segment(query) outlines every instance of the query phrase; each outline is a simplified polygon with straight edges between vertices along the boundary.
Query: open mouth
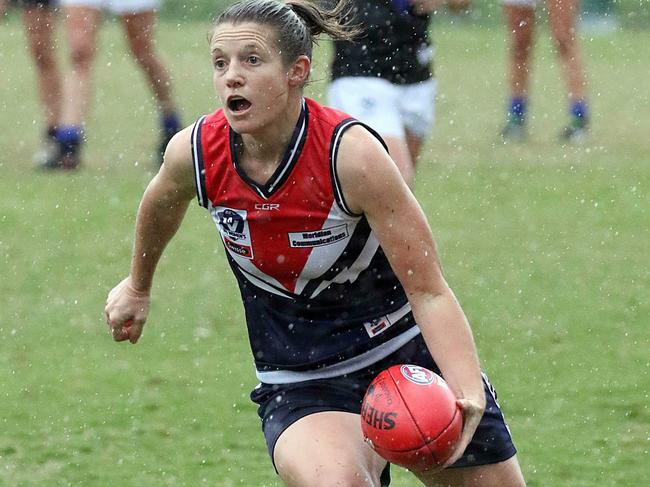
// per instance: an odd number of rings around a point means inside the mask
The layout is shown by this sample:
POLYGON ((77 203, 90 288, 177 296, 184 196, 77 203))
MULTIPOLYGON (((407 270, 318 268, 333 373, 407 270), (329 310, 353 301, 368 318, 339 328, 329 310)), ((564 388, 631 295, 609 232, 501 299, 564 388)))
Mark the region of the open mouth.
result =
POLYGON ((228 108, 231 112, 236 114, 244 112, 251 107, 251 102, 244 98, 240 96, 233 96, 228 98, 227 103, 228 108))

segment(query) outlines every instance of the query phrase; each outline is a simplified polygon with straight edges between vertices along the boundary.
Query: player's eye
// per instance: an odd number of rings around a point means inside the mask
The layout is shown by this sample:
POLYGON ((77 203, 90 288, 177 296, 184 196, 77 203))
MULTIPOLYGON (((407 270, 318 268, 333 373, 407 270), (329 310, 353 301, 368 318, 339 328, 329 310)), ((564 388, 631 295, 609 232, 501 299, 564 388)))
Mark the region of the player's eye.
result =
POLYGON ((249 64, 256 65, 260 63, 260 59, 258 56, 254 55, 250 55, 249 57, 248 55, 247 61, 249 64))
POLYGON ((215 59, 213 62, 214 68, 218 70, 222 70, 225 69, 226 65, 226 64, 225 60, 221 59, 215 59))

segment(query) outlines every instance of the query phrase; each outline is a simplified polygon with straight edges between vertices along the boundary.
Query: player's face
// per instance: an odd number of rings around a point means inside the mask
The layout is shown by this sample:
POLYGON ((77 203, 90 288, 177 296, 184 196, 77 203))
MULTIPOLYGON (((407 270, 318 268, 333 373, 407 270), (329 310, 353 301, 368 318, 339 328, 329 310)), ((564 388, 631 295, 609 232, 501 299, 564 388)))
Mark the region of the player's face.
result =
POLYGON ((276 35, 272 28, 257 23, 244 23, 235 25, 227 23, 219 25, 215 30, 210 45, 214 70, 213 81, 218 96, 223 106, 227 120, 237 133, 252 133, 273 123, 282 115, 287 106, 289 92, 288 69, 285 65, 275 41, 276 35))

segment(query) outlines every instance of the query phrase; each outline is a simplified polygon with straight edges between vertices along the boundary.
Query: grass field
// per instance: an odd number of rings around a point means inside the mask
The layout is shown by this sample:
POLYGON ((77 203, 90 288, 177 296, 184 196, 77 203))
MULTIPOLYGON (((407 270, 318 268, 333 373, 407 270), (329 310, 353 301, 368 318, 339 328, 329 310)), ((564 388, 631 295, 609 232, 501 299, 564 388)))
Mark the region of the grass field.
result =
MULTIPOLYGON (((108 336, 102 315, 106 292, 127 273, 136 206, 152 172, 151 153, 156 141, 156 112, 139 73, 133 68, 115 24, 107 23, 97 64, 95 105, 87 124, 88 142, 84 169, 74 174, 43 174, 32 169, 30 160, 41 128, 32 72, 16 17, 0 27, 0 175, 0 486, 155 485, 278 486, 248 394, 255 381, 238 294, 210 219, 195 206, 161 262, 155 284, 153 307, 143 340, 136 346, 114 343, 108 336)), ((496 28, 437 24, 439 89, 438 122, 420 163, 416 191, 436 234, 447 275, 473 324, 483 364, 500 393, 501 404, 510 423, 529 486, 647 486, 650 442, 650 331, 650 137, 650 60, 646 32, 619 32, 609 37, 584 38, 594 116, 592 138, 582 147, 561 147, 555 138, 565 120, 564 91, 547 37, 541 32, 534 74, 530 143, 516 147, 495 142, 504 106, 505 34, 496 28)), ((176 89, 187 124, 215 106, 203 24, 161 24, 159 45, 175 74, 176 89)), ((325 48, 309 94, 325 99, 325 48)), ((414 478, 395 468, 393 486, 416 486, 414 478)))

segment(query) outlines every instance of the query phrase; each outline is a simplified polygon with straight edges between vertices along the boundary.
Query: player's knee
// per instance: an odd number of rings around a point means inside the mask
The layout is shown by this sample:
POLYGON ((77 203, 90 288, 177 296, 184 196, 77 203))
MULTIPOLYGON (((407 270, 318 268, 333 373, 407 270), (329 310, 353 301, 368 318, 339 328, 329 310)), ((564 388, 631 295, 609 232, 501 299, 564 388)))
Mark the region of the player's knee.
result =
POLYGON ((57 64, 56 59, 52 52, 50 50, 46 50, 40 51, 36 50, 33 57, 36 68, 40 71, 46 71, 55 69, 57 64))
POLYGON ((146 69, 149 69, 156 65, 157 60, 152 46, 148 44, 140 43, 136 43, 131 46, 131 52, 134 59, 138 64, 146 69))
POLYGON ((572 55, 574 48, 575 40, 572 34, 568 34, 566 35, 558 36, 555 43, 558 54, 563 57, 567 56, 572 55))
POLYGON ((78 43, 80 44, 72 44, 70 48, 70 58, 72 64, 76 69, 89 66, 91 64, 94 57, 95 50, 93 46, 86 44, 78 43))
POLYGON ((309 487, 379 487, 379 482, 372 479, 366 474, 358 472, 325 472, 323 475, 308 483, 309 487))
POLYGON ((524 60, 528 58, 530 54, 532 46, 530 40, 526 39, 520 39, 513 42, 512 52, 513 52, 515 58, 524 60))
POLYGON ((280 475, 286 480, 290 479, 292 485, 303 485, 306 487, 380 487, 379 478, 362 468, 342 468, 334 464, 329 465, 322 465, 317 468, 310 468, 306 471, 289 473, 285 472, 280 475))

